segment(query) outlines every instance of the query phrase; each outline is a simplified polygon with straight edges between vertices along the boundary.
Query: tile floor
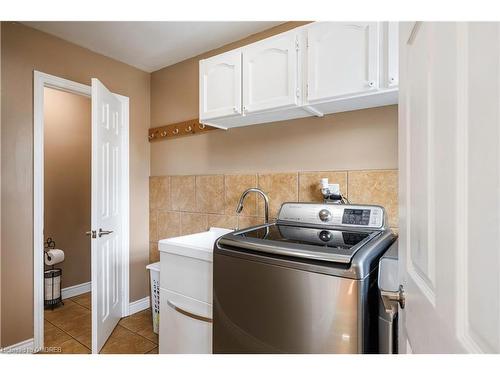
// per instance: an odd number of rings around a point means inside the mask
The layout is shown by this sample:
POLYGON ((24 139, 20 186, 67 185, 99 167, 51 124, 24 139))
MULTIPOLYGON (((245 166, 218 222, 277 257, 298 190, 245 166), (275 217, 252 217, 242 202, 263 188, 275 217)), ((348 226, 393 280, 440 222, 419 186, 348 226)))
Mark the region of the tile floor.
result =
MULTIPOLYGON (((52 310, 45 310, 45 326, 44 343, 46 348, 50 348, 43 353, 66 354, 89 354, 91 350, 91 293, 87 293, 64 300, 64 305, 52 310)), ((151 310, 148 309, 121 319, 102 349, 100 353, 113 354, 158 354, 158 335, 153 332, 151 310)))

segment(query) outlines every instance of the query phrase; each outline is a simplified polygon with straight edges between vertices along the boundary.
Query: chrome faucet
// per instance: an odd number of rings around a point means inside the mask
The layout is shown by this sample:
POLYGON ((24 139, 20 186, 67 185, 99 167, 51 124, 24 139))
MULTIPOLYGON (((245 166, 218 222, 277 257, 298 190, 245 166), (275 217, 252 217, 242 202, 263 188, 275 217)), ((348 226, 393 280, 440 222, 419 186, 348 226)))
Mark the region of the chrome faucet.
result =
POLYGON ((265 224, 269 223, 269 199, 266 193, 260 189, 256 188, 250 188, 245 191, 242 194, 239 201, 238 205, 236 209, 236 213, 239 214, 242 212, 243 208, 243 203, 247 195, 252 192, 260 194, 264 199, 265 205, 265 224))

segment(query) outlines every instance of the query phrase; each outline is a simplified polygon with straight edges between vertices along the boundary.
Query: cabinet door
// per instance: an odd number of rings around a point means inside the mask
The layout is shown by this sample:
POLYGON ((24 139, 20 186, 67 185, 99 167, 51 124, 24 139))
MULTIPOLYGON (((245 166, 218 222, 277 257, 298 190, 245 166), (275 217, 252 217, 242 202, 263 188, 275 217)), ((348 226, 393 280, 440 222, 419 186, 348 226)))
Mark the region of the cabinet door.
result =
POLYGON ((397 87, 399 83, 399 27, 398 22, 388 22, 386 28, 387 32, 386 39, 386 58, 386 87, 397 87))
POLYGON ((308 39, 307 58, 307 84, 308 94, 307 101, 311 102, 358 94, 376 90, 378 86, 378 24, 374 22, 317 22, 307 28, 308 39))
POLYGON ((200 60, 200 68, 199 83, 200 89, 199 106, 199 114, 200 120, 222 117, 232 115, 241 114, 241 50, 226 53, 204 60, 200 60))
POLYGON ((298 105, 299 96, 298 79, 298 35, 293 32, 288 32, 248 46, 243 49, 243 113, 249 113, 298 105))
POLYGON ((160 319, 159 354, 212 354, 212 305, 160 288, 160 319))

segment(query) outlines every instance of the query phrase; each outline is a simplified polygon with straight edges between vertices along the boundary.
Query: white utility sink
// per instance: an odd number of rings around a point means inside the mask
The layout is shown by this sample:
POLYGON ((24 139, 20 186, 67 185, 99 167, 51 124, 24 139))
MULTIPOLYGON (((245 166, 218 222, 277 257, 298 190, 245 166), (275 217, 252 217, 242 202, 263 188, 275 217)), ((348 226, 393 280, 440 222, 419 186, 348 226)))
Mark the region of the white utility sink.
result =
POLYGON ((159 251, 203 260, 212 262, 213 256, 213 249, 215 241, 220 237, 225 234, 232 232, 232 230, 221 228, 212 227, 207 231, 189 235, 160 240, 159 243, 159 251))
POLYGON ((231 230, 219 228, 211 228, 208 231, 195 234, 160 240, 159 242, 160 258, 160 288, 167 290, 210 304, 212 303, 213 248, 215 241, 221 236, 227 233, 231 232, 231 230))
POLYGON ((221 236, 232 231, 220 228, 211 228, 208 231, 174 238, 159 240, 160 260, 160 316, 159 349, 161 354, 197 353, 206 354, 212 352, 212 290, 213 268, 213 249, 215 241, 221 236))

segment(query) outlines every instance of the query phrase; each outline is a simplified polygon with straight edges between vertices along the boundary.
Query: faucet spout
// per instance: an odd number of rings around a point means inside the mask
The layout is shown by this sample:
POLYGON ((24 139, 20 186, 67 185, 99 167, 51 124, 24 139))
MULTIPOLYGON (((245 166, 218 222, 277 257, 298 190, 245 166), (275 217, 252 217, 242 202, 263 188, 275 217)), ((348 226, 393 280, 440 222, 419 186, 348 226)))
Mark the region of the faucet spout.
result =
POLYGON ((242 212, 243 208, 243 203, 248 194, 253 192, 259 194, 263 197, 265 205, 265 223, 268 224, 269 222, 269 199, 266 193, 260 189, 256 188, 249 188, 243 192, 241 196, 238 204, 236 209, 236 213, 239 214, 242 212))

